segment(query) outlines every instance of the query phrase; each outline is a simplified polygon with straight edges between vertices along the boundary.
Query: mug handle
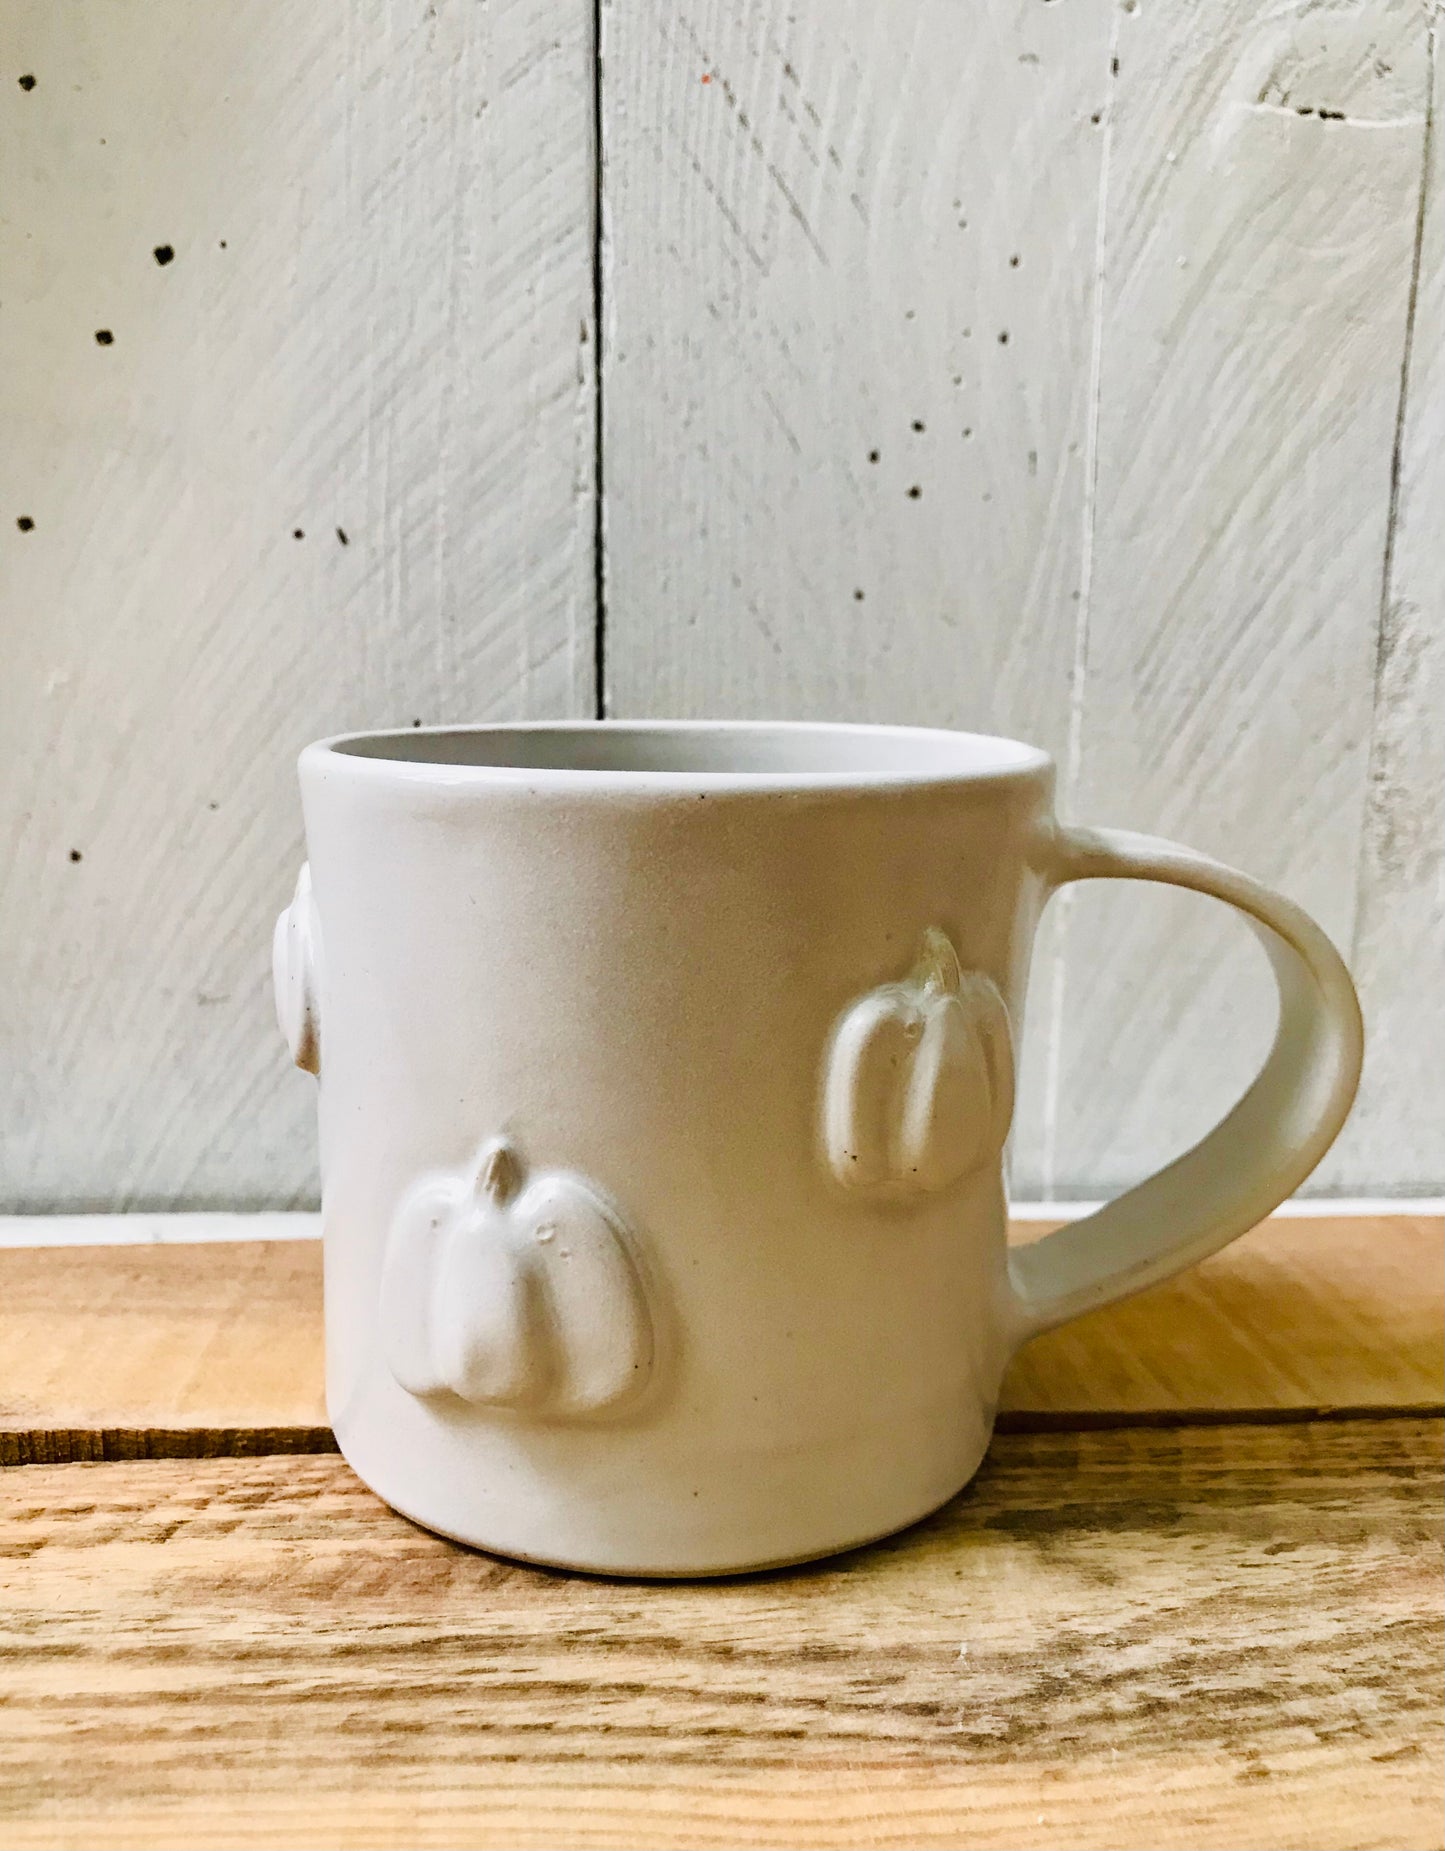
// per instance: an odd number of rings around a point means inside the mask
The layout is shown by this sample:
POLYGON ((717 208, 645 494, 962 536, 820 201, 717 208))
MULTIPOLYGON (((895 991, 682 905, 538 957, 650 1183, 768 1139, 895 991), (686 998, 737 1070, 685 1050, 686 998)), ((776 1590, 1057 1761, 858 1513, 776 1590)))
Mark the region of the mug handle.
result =
POLYGON ((1099 878, 1142 879, 1186 888, 1224 901, 1242 912, 1269 952, 1279 995, 1279 1018, 1272 1048, 1254 1082, 1224 1119, 1187 1153, 1091 1215, 1009 1255, 1022 1339, 1154 1284, 1220 1249, 1265 1217, 1309 1175, 1342 1127, 1354 1099, 1363 1055, 1363 1027, 1356 993, 1345 964, 1325 933, 1301 908, 1242 873, 1172 842, 1126 831, 1059 827, 1052 885, 1099 878))

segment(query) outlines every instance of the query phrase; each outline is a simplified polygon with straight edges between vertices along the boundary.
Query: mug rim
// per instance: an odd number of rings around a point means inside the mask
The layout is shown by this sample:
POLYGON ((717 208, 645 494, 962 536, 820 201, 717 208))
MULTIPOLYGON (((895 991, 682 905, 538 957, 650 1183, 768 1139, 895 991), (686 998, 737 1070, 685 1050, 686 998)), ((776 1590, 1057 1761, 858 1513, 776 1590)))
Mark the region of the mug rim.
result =
POLYGON ((517 786, 572 791, 742 791, 894 788, 1052 779, 1056 762, 1044 749, 1004 736, 945 728, 853 722, 744 720, 572 719, 362 729, 332 735, 308 745, 300 756, 300 769, 377 780, 455 787, 517 786), (487 745, 500 756, 483 756, 487 745))

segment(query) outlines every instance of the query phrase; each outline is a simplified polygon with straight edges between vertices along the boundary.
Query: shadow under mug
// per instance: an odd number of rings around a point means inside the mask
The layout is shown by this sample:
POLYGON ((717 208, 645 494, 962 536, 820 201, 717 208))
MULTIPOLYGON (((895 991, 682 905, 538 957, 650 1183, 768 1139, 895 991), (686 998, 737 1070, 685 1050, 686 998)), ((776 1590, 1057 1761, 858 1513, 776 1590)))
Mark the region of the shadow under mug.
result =
POLYGON ((1057 821, 1049 756, 1012 741, 938 730, 810 724, 583 723, 353 734, 309 746, 299 760, 309 860, 274 939, 278 1013, 297 1062, 319 1076, 328 1406, 341 1450, 362 1478, 405 1515, 458 1540, 526 1560, 611 1573, 698 1576, 794 1562, 857 1545, 919 1520, 963 1487, 985 1454, 1005 1364, 1027 1337, 1198 1261, 1253 1225, 1304 1180, 1344 1122, 1357 1084, 1363 1038, 1352 982, 1327 937, 1298 907, 1244 875, 1169 842, 1057 821), (1245 914, 1269 952, 1281 998, 1276 1040, 1257 1079, 1221 1124, 1179 1160, 1081 1222, 1010 1253, 1004 1168, 1027 972, 1039 913, 1063 884, 1098 877, 1165 882, 1222 899, 1245 914))

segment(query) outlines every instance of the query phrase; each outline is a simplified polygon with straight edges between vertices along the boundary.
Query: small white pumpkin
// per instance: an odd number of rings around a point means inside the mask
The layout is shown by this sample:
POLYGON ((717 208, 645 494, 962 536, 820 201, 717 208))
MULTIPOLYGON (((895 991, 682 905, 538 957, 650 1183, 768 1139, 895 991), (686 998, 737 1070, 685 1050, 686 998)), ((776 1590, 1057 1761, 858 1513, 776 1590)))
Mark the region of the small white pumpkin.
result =
POLYGON ((320 957, 320 937, 308 863, 302 863, 291 904, 278 916, 273 938, 273 988, 278 1022, 296 1066, 315 1074, 320 1074, 320 1035, 318 993, 320 957))
POLYGON ((822 1134, 826 1164, 840 1184, 884 1196, 906 1197, 944 1189, 998 1156, 1007 1137, 1013 1109, 1014 1066, 1007 1008, 996 986, 983 973, 962 971, 955 948, 945 933, 930 927, 911 971, 900 981, 883 985, 851 1004, 836 1023, 826 1061, 822 1134))
POLYGON ((474 1404, 524 1410, 546 1417, 579 1417, 607 1411, 641 1392, 654 1359, 651 1320, 626 1229, 611 1206, 582 1179, 566 1172, 542 1172, 527 1181, 515 1146, 500 1137, 485 1145, 473 1169, 425 1176, 404 1196, 392 1224, 383 1269, 380 1304, 388 1363, 401 1386, 419 1397, 449 1393, 474 1404))

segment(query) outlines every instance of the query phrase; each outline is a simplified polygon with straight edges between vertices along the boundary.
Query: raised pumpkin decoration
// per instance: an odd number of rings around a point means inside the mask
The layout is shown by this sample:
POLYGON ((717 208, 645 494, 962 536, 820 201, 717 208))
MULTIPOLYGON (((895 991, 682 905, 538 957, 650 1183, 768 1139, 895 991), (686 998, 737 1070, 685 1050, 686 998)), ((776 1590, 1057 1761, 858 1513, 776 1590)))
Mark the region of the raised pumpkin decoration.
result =
POLYGON ((900 981, 883 985, 851 1004, 837 1022, 827 1057, 823 1109, 823 1140, 827 1164, 839 1183, 883 1196, 906 1197, 945 1188, 997 1157, 1006 1139, 1013 1111, 1014 1071, 1008 1012, 998 989, 983 973, 962 971, 955 948, 945 932, 929 928, 912 971, 900 981))
POLYGON ((380 1306, 388 1364, 400 1385, 416 1396, 451 1394, 471 1403, 526 1411, 540 1417, 582 1417, 613 1409, 640 1392, 651 1371, 654 1344, 648 1307, 626 1230, 610 1205, 581 1178, 563 1171, 542 1172, 527 1180, 515 1146, 499 1137, 484 1146, 473 1169, 425 1176, 402 1198, 390 1232, 382 1276, 380 1306))
POLYGON ((278 917, 273 938, 273 986, 278 1022, 296 1064, 308 1072, 320 1074, 320 1034, 317 990, 320 958, 320 937, 308 863, 302 863, 292 902, 278 917))

